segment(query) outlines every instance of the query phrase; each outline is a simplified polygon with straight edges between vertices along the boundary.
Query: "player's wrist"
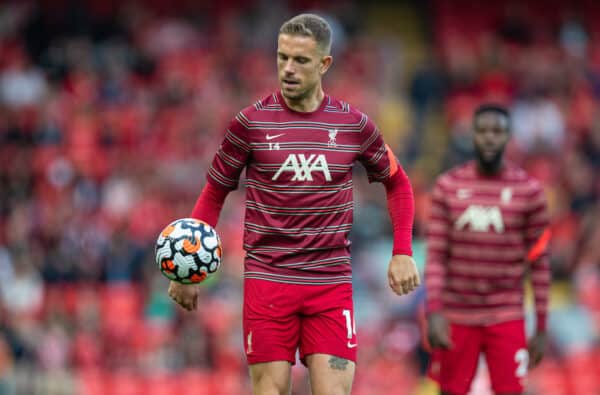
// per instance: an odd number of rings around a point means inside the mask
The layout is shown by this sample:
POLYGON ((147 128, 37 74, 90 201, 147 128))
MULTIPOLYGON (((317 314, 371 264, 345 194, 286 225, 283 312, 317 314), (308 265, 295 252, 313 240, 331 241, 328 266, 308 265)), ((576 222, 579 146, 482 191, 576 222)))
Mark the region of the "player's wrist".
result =
POLYGON ((426 314, 426 316, 428 320, 435 319, 441 317, 443 318, 443 315, 441 311, 439 310, 435 310, 437 311, 431 311, 426 314))
POLYGON ((539 333, 544 333, 545 335, 546 329, 547 319, 547 315, 544 313, 540 313, 536 314, 536 334, 539 333))

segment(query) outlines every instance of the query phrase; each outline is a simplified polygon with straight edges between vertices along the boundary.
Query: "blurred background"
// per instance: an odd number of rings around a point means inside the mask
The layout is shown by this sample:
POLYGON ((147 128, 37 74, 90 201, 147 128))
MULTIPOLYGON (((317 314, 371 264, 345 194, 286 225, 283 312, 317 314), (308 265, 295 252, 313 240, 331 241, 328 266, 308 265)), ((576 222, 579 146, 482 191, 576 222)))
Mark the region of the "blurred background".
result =
MULTIPOLYGON (((529 376, 529 394, 600 395, 600 176, 600 5, 595 1, 481 1, 453 0, 363 2, 346 0, 312 1, 72 0, 2 1, 0 5, 0 395, 83 395, 250 394, 242 343, 241 318, 243 188, 229 196, 218 227, 224 243, 225 261, 218 276, 202 285, 199 312, 186 313, 167 298, 167 281, 154 265, 153 246, 159 231, 173 219, 188 216, 205 181, 205 173, 228 121, 241 109, 277 88, 275 54, 277 32, 282 22, 298 12, 313 11, 327 18, 334 28, 334 65, 324 80, 325 89, 369 114, 378 124, 412 179, 417 204, 414 251, 421 270, 425 262, 423 238, 431 183, 439 173, 473 156, 469 135, 473 109, 484 100, 505 103, 513 111, 514 135, 507 155, 544 183, 552 216, 550 341, 545 361, 529 376)), ((420 341, 423 289, 407 297, 395 297, 386 285, 386 270, 391 251, 391 233, 382 185, 368 185, 363 170, 357 165, 353 265, 360 351, 353 395, 434 394, 435 386, 423 379, 427 358, 420 341)), ((305 368, 293 368, 294 394, 308 394, 305 368)), ((481 369, 471 394, 489 394, 487 374, 481 369)))

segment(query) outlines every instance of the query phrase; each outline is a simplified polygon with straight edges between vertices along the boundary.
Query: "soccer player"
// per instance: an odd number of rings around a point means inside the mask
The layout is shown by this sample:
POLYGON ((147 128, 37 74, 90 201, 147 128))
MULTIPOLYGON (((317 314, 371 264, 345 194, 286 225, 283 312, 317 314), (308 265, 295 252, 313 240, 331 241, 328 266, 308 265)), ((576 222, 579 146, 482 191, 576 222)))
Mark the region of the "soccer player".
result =
MULTIPOLYGON (((399 295, 407 294, 419 285, 419 276, 411 254, 411 236, 414 207, 412 191, 408 178, 372 121, 365 115, 344 102, 325 94, 322 88, 322 78, 332 64, 330 27, 323 18, 311 14, 301 14, 284 23, 278 33, 277 62, 280 90, 244 109, 232 120, 208 172, 207 182, 196 203, 191 216, 216 225, 226 194, 237 187, 241 171, 246 168, 246 203, 244 245, 246 251, 244 281, 243 327, 245 348, 254 394, 290 394, 291 370, 298 349, 300 360, 308 367, 312 392, 316 395, 349 394, 355 370, 357 342, 352 295, 349 233, 353 217, 352 166, 356 160, 365 166, 370 180, 384 183, 393 228, 394 244, 388 272, 389 286, 399 295)), ((170 282, 169 295, 184 308, 192 310, 197 306, 198 287, 170 282)))
POLYGON ((432 193, 431 215, 427 230, 428 252, 425 274, 425 282, 427 294, 428 339, 434 350, 429 374, 439 382, 443 394, 455 395, 468 393, 481 353, 485 355, 493 389, 496 394, 521 394, 528 367, 534 367, 542 358, 545 342, 545 328, 550 274, 546 251, 549 238, 548 217, 543 189, 540 184, 527 175, 525 171, 503 159, 503 154, 510 135, 510 115, 503 106, 481 105, 475 112, 473 122, 473 137, 476 159, 450 170, 438 178, 432 193), (524 276, 530 271, 535 298, 536 332, 527 345, 523 310, 524 292, 524 276))

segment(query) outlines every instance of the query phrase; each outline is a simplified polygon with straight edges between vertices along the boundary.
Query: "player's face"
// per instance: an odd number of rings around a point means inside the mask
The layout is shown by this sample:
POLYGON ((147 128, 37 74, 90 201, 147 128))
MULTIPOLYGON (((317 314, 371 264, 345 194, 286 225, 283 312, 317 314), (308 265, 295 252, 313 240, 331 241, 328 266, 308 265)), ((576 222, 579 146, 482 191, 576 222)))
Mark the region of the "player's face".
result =
POLYGON ((505 147, 509 139, 508 121, 507 117, 499 113, 489 111, 479 114, 475 120, 474 129, 474 146, 478 159, 483 166, 488 167, 492 167, 499 164, 503 155, 505 147))
POLYGON ((330 65, 332 60, 332 56, 325 56, 319 48, 316 41, 311 37, 296 35, 280 34, 278 40, 277 58, 278 74, 282 93, 287 99, 296 100, 301 100, 315 94, 320 87, 321 77, 326 72, 330 65))

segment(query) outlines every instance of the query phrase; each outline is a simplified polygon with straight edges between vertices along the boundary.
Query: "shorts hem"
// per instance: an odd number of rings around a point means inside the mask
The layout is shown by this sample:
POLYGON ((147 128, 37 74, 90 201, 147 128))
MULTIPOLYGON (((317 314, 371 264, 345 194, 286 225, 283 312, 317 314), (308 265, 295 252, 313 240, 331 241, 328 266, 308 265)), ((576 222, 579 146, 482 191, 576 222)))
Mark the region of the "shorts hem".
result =
POLYGON ((492 387, 492 389, 495 394, 511 393, 523 393, 524 389, 523 387, 516 387, 508 388, 510 387, 498 388, 492 387))
POLYGON ((306 366, 306 361, 305 363, 306 357, 307 357, 314 354, 323 354, 346 359, 354 363, 355 364, 357 363, 357 359, 356 352, 349 353, 345 353, 333 351, 325 350, 320 350, 318 351, 314 351, 308 352, 302 355, 300 359, 302 363, 306 366))
POLYGON ((446 393, 453 395, 466 395, 469 393, 469 389, 468 389, 464 391, 457 391, 447 388, 440 386, 440 391, 446 393))
POLYGON ((278 357, 258 356, 248 356, 246 357, 248 365, 251 365, 261 363, 265 363, 283 361, 288 362, 292 365, 295 365, 295 359, 291 359, 283 357, 278 357))

